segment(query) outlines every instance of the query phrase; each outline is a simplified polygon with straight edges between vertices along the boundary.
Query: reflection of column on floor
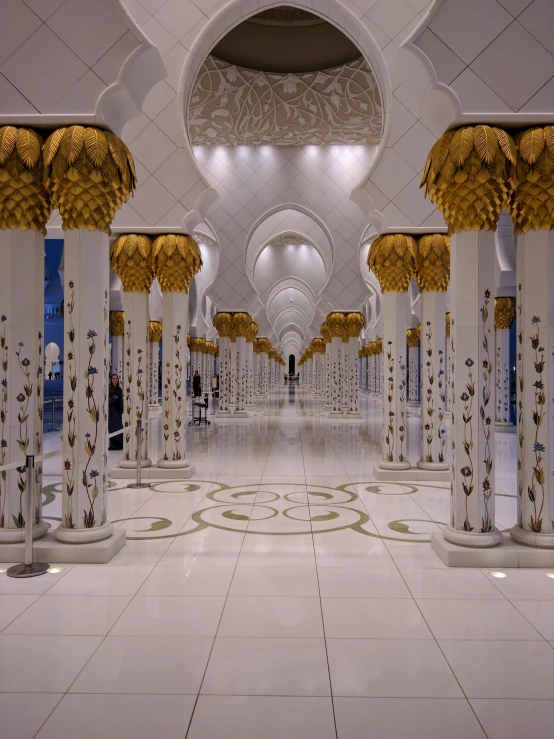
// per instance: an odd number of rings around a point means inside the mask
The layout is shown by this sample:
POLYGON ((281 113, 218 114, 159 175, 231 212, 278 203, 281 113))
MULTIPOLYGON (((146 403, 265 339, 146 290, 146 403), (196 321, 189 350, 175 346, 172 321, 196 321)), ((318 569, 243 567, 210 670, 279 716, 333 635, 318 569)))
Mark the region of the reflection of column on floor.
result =
MULTIPOLYGON (((21 467, 0 473, 0 543, 22 542, 25 524, 25 491, 27 483, 25 464, 26 455, 40 455, 43 451, 42 417, 43 413, 44 297, 44 236, 51 209, 50 196, 42 180, 42 140, 33 130, 11 127, 0 128, 2 143, 0 166, 0 254, 2 261, 0 276, 0 438, 0 465, 20 463, 21 467), (23 158, 19 152, 26 139, 30 141, 37 154, 23 158)), ((35 468, 35 486, 33 539, 44 535, 50 526, 42 520, 42 465, 38 462, 35 468)))
POLYGON ((496 337, 495 371, 496 393, 496 412, 495 417, 496 427, 500 430, 506 430, 515 428, 510 421, 510 328, 516 317, 516 299, 511 297, 497 297, 494 302, 494 321, 496 337))
POLYGON ((134 189, 136 179, 132 157, 124 144, 115 135, 91 127, 72 126, 52 132, 45 145, 44 152, 45 176, 53 197, 53 205, 59 209, 64 233, 64 329, 65 334, 62 511, 62 523, 54 532, 57 539, 70 543, 95 542, 112 536, 113 526, 107 519, 107 429, 109 356, 108 350, 109 238, 111 221, 134 189))
POLYGON ((180 234, 168 234, 157 237, 153 245, 153 257, 156 272, 163 298, 162 381, 162 455, 157 464, 162 468, 189 468, 189 463, 186 458, 186 348, 189 317, 189 300, 188 291, 194 275, 201 269, 202 261, 198 244, 191 236, 180 234))
POLYGON ((140 452, 143 467, 151 465, 151 461, 148 457, 148 397, 150 349, 148 337, 149 313, 149 293, 154 277, 152 258, 152 243, 150 237, 140 234, 122 234, 113 243, 110 250, 110 260, 112 268, 121 280, 123 288, 123 301, 125 312, 125 358, 123 390, 124 394, 124 452, 119 466, 131 468, 136 466, 137 442, 136 426, 138 419, 144 422, 140 452))
POLYGON ((120 380, 122 386, 123 377, 124 355, 124 335, 125 327, 123 311, 110 311, 109 316, 109 331, 112 337, 111 348, 111 359, 110 374, 117 374, 120 380))
POLYGON ((159 396, 159 343, 162 337, 162 323, 157 321, 150 321, 149 326, 150 360, 149 404, 149 410, 156 413, 160 411, 159 396))
POLYGON ((371 245, 368 257, 368 265, 379 281, 383 293, 382 300, 384 368, 383 425, 383 456, 378 465, 384 469, 409 469, 411 465, 407 457, 406 388, 406 335, 408 308, 408 288, 414 272, 415 239, 407 234, 386 234, 375 239, 371 245))
POLYGON ((464 127, 444 134, 429 153, 424 176, 426 193, 441 211, 451 234, 451 347, 453 368, 451 516, 450 524, 441 531, 448 541, 470 547, 490 547, 502 541, 502 536, 495 527, 495 446, 494 441, 495 381, 494 377, 495 341, 493 302, 495 282, 496 253, 494 235, 501 210, 512 185, 517 153, 513 140, 501 129, 481 125, 464 127))
POLYGON ((407 329, 406 334, 406 340, 408 348, 408 406, 419 406, 420 400, 420 325, 419 327, 407 329))
POLYGON ((445 410, 447 392, 444 349, 445 345, 445 321, 446 294, 450 277, 450 238, 444 234, 425 234, 418 239, 415 254, 416 279, 420 290, 421 312, 421 383, 420 460, 417 467, 428 470, 447 470, 445 410))

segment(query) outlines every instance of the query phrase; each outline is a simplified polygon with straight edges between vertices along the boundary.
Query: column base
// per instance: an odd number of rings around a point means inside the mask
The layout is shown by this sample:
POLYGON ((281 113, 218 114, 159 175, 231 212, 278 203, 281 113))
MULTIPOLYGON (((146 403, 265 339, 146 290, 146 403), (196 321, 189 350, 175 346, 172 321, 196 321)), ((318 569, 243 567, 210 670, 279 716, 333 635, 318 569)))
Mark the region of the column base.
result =
MULTIPOLYGON (((157 464, 150 467, 142 471, 142 482, 146 483, 163 480, 184 479, 190 479, 195 473, 195 466, 192 462, 188 462, 186 466, 174 467, 162 467, 157 464)), ((130 480, 129 473, 120 468, 116 468, 109 471, 108 476, 109 479, 123 479, 130 480)))
POLYGON ((177 460, 168 460, 160 459, 157 463, 157 467, 165 469, 182 469, 187 468, 191 465, 187 459, 177 460))
POLYGON ((421 401, 408 401, 407 403, 407 407, 412 408, 420 408, 421 403, 419 402, 421 401))
POLYGON ((527 531, 517 525, 512 527, 509 532, 512 539, 522 545, 529 547, 544 549, 554 549, 554 533, 550 534, 545 534, 527 531))
POLYGON ((361 415, 360 411, 347 411, 347 415, 353 418, 360 418, 361 416, 361 415))
POLYGON ((417 461, 417 467, 422 470, 431 471, 445 471, 449 473, 449 464, 445 462, 435 462, 417 461))
POLYGON ((216 412, 215 416, 218 418, 228 418, 231 414, 229 410, 220 410, 216 412))
POLYGON ((330 410, 329 415, 332 416, 343 416, 344 414, 342 410, 330 410))
MULTIPOLYGON (((100 541, 82 543, 75 545, 62 542, 55 537, 55 532, 49 531, 46 536, 36 543, 33 548, 34 560, 39 563, 60 564, 106 564, 126 545, 126 529, 119 528, 114 530, 112 535, 100 541)), ((24 561, 24 543, 16 544, 0 544, 0 561, 8 563, 24 561)))
POLYGON ((249 404, 245 404, 245 409, 254 409, 255 407, 254 403, 247 403, 249 404))
POLYGON ((432 548, 447 567, 464 567, 493 569, 524 568, 531 568, 554 569, 554 551, 547 549, 540 549, 521 545, 512 540, 507 532, 502 533, 500 545, 490 548, 472 548, 452 543, 445 538, 442 531, 432 532, 431 543, 432 548))
POLYGON ((250 416, 249 415, 249 414, 246 410, 243 410, 239 411, 235 411, 233 414, 234 417, 238 417, 242 418, 250 416))
POLYGON ((494 547, 501 543, 503 539, 502 533, 495 528, 491 531, 486 533, 461 531, 454 528, 448 524, 442 531, 444 537, 447 541, 460 546, 474 548, 483 548, 494 547))
POLYGON ((411 464, 409 461, 399 462, 391 462, 383 460, 378 461, 378 468, 386 470, 406 470, 411 468, 411 464))
POLYGON ((107 523, 99 527, 77 529, 70 529, 61 525, 54 531, 54 535, 57 540, 69 544, 86 544, 101 541, 110 537, 114 532, 114 527, 112 523, 107 523))
POLYGON ((161 412, 162 408, 160 404, 149 404, 149 415, 159 415, 161 412))
POLYGON ((495 430, 499 431, 511 433, 516 433, 516 425, 508 422, 495 422, 495 430))
MULTIPOLYGON (((137 469, 137 464, 136 460, 127 460, 123 459, 119 461, 119 466, 123 469, 137 469)), ((141 460, 141 468, 149 468, 152 464, 152 460, 148 458, 141 460)))
MULTIPOLYGON (((0 544, 12 544, 24 542, 25 538, 25 528, 20 529, 0 529, 0 544)), ((33 526, 33 540, 37 540, 43 537, 47 533, 50 528, 50 524, 45 521, 41 521, 33 526)), ((5 561, 13 561, 11 560, 2 560, 5 561)))

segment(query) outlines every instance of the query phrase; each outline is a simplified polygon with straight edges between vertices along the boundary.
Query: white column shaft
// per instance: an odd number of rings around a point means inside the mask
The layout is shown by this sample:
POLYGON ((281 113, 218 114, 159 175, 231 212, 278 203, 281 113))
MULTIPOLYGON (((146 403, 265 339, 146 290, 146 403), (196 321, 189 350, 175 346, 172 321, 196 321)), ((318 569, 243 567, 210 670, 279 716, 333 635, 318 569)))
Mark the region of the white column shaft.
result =
POLYGON ((510 425, 510 329, 498 329, 496 332, 496 364, 495 368, 496 390, 496 411, 495 420, 497 424, 504 425, 510 425))

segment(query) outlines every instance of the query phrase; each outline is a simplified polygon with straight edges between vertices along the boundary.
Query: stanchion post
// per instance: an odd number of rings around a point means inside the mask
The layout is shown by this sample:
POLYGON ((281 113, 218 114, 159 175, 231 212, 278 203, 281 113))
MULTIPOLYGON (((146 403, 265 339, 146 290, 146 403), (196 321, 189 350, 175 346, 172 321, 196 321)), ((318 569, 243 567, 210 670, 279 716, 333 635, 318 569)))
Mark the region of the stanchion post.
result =
POLYGON ((129 488, 145 488, 150 487, 150 483, 142 483, 141 475, 142 473, 142 419, 137 420, 136 434, 137 438, 136 447, 136 465, 137 475, 136 482, 126 486, 129 488))
POLYGON ((26 455, 26 484, 25 517, 25 534, 24 563, 15 565, 11 567, 7 570, 7 576, 15 578, 24 578, 38 576, 46 573, 51 566, 46 563, 33 563, 33 534, 34 512, 34 488, 35 482, 34 459, 34 455, 26 455))

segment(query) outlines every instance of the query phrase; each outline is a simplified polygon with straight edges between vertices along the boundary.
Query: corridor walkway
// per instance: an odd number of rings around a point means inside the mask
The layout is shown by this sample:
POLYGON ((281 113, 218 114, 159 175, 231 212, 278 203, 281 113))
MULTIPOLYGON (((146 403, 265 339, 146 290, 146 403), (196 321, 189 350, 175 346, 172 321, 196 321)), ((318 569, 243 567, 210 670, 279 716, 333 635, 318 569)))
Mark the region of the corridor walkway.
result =
MULTIPOLYGON (((447 520, 450 494, 447 485, 376 483, 371 470, 379 455, 380 409, 377 401, 362 396, 362 422, 331 420, 301 388, 280 388, 247 419, 214 421, 209 428, 188 429, 197 471, 191 480, 158 482, 143 490, 129 490, 121 480, 109 492, 109 518, 127 530, 128 544, 107 566, 64 566, 60 572, 29 580, 12 580, 0 572, 0 710, 4 718, 2 739, 220 739, 397 739, 408 734, 414 739, 522 739, 532 724, 534 737, 549 737, 554 719, 554 580, 541 571, 506 571, 508 576, 498 580, 487 571, 447 569, 430 548, 430 533, 447 520)), ((497 434, 497 523, 504 528, 515 521, 515 435, 497 434)), ((59 471, 52 465, 45 472, 44 517, 56 526, 61 504, 59 471)), ((414 415, 409 430, 415 435, 419 420, 414 415)), ((417 459, 417 439, 411 439, 412 456, 417 459)))

